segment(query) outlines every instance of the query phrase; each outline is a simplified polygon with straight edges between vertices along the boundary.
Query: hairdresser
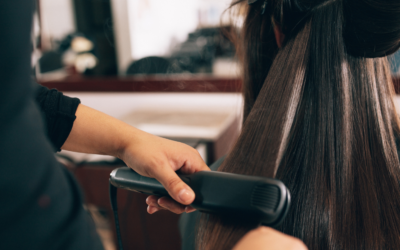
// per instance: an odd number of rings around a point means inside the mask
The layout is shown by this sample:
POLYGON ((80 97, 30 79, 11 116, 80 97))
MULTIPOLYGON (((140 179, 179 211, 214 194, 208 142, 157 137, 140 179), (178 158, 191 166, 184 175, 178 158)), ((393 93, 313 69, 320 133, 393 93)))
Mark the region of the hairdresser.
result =
MULTIPOLYGON (((81 152, 113 155, 122 159, 127 164, 141 174, 156 178, 164 185, 175 200, 183 204, 190 204, 194 198, 194 192, 182 182, 173 171, 179 170, 189 173, 208 169, 195 150, 183 144, 162 139, 140 131, 104 114, 79 104, 79 100, 66 97, 56 91, 50 91, 44 88, 38 88, 30 83, 30 41, 33 0, 14 0, 12 1, 0 1, 0 102, 0 165, 1 169, 0 182, 0 249, 103 249, 90 218, 83 209, 80 191, 73 177, 62 167, 58 164, 53 155, 54 150, 65 149, 81 152), (44 113, 44 121, 40 112, 44 113)), ((248 237, 264 238, 253 234, 248 237)), ((190 207, 185 207, 187 212, 192 211, 190 207)))
POLYGON ((0 1, 0 95, 0 165, 1 169, 0 182, 0 249, 102 249, 101 245, 90 218, 83 209, 81 193, 73 177, 54 158, 53 152, 62 149, 80 152, 111 155, 121 159, 140 174, 158 179, 166 188, 174 199, 183 204, 190 204, 194 199, 194 192, 173 172, 179 169, 186 174, 208 169, 195 149, 183 144, 164 139, 145 133, 102 113, 80 104, 78 99, 65 97, 61 93, 31 84, 30 69, 32 13, 34 0, 14 0, 12 1, 0 1), (42 112, 45 118, 42 122, 42 112))

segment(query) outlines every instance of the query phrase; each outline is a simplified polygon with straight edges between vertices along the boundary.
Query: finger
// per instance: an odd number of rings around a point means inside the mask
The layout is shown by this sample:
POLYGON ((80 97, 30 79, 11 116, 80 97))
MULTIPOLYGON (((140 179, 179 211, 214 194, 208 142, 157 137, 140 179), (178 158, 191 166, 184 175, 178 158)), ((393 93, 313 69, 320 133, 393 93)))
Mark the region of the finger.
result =
MULTIPOLYGON (((148 206, 149 207, 152 207, 158 209, 153 212, 153 213, 158 211, 161 210, 166 210, 165 208, 160 206, 158 203, 158 199, 161 197, 157 196, 152 195, 154 196, 149 196, 146 200, 146 202, 148 206)), ((148 207, 148 209, 149 212, 149 208, 148 207)), ((152 208, 151 211, 153 211, 152 208)))
POLYGON ((180 170, 182 174, 192 174, 201 171, 210 171, 210 169, 205 163, 197 151, 196 151, 194 156, 187 159, 184 165, 180 170))
POLYGON ((172 212, 177 214, 181 214, 185 212, 185 209, 186 207, 178 203, 171 199, 166 197, 163 197, 158 200, 158 204, 162 207, 172 212))
POLYGON ((148 197, 147 196, 146 203, 148 205, 154 205, 158 206, 158 199, 161 197, 153 195, 152 195, 148 197))
POLYGON ((160 210, 159 208, 152 206, 148 206, 147 208, 147 212, 150 214, 154 214, 156 212, 160 210))
POLYGON ((195 197, 195 195, 191 188, 184 183, 173 170, 169 165, 163 165, 165 166, 154 169, 153 173, 153 177, 157 179, 166 189, 172 198, 181 204, 188 205, 192 203, 195 197))

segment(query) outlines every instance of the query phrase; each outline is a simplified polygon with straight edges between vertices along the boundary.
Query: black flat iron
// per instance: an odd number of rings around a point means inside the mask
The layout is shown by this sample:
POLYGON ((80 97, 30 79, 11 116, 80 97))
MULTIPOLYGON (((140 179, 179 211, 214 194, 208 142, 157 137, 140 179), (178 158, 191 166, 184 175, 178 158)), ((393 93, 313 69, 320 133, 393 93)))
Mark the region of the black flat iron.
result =
MULTIPOLYGON (((289 209, 290 203, 290 192, 282 182, 275 179, 243 175, 212 171, 202 171, 191 175, 177 175, 195 192, 195 199, 191 206, 201 212, 208 213, 237 216, 259 221, 263 225, 271 227, 275 227, 279 225, 285 217, 289 209)), ((155 179, 144 177, 127 167, 124 167, 113 170, 110 175, 110 197, 116 221, 117 232, 119 231, 118 218, 116 202, 116 189, 119 188, 150 195, 164 196, 171 197, 163 186, 155 179)), ((122 250, 122 243, 118 235, 118 240, 121 250, 122 250)))

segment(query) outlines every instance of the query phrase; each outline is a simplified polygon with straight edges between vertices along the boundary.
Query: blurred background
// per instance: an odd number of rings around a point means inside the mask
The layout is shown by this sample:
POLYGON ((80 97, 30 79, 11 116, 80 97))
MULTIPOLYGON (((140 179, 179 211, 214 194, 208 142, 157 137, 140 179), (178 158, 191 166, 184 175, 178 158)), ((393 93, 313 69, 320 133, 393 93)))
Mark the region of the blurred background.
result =
MULTIPOLYGON (((38 0, 34 19, 33 35, 32 71, 39 83, 49 88, 56 88, 67 95, 80 98, 82 103, 124 121, 133 126, 156 135, 185 143, 196 148, 208 165, 228 153, 240 132, 242 99, 241 95, 240 66, 235 54, 235 46, 225 34, 236 31, 231 24, 230 15, 221 15, 229 7, 231 0, 38 0)), ((63 151, 55 155, 77 178, 85 194, 86 207, 93 217, 106 249, 115 249, 115 229, 108 194, 108 176, 114 168, 124 166, 123 162, 112 157, 63 151)), ((180 239, 178 228, 179 216, 168 212, 161 212, 151 216, 146 213, 145 195, 124 191, 120 191, 119 199, 122 238, 126 249, 180 249, 180 239)))
MULTIPOLYGON (((50 88, 56 88, 67 95, 80 98, 82 103, 126 122, 149 133, 185 143, 197 149, 208 165, 229 152, 240 131, 242 102, 241 92, 240 65, 235 54, 235 46, 227 36, 225 32, 238 32, 241 20, 240 10, 232 15, 222 13, 230 6, 231 0, 36 0, 37 6, 34 17, 33 35, 32 71, 39 83, 50 88)), ((57 154, 57 159, 75 174, 85 194, 87 210, 92 214, 106 249, 115 249, 115 230, 108 195, 108 174, 116 167, 124 166, 123 162, 112 157, 75 153, 64 151, 57 154)), ((180 249, 180 239, 178 231, 178 216, 167 212, 161 212, 151 216, 146 213, 145 195, 122 191, 119 195, 120 218, 123 242, 126 249, 180 249)), ((390 57, 396 92, 400 93, 400 53, 390 57)), ((400 103, 400 98, 396 97, 396 105, 400 103)))
MULTIPOLYGON (((110 76, 192 74, 207 74, 215 76, 236 77, 240 75, 240 67, 235 57, 235 46, 224 33, 232 31, 230 16, 239 21, 241 15, 231 16, 223 13, 229 6, 232 0, 68 0, 37 0, 38 5, 35 17, 34 33, 35 49, 33 59, 35 66, 34 72, 39 79, 55 78, 73 74, 88 76, 110 76)), ((400 65, 395 62, 400 60, 399 52, 393 59, 392 70, 395 75, 400 74, 400 65)))
POLYGON ((234 57, 234 46, 220 29, 230 30, 229 15, 221 19, 221 15, 227 8, 232 0, 221 0, 217 1, 207 0, 59 0, 38 0, 38 5, 35 24, 36 56, 39 62, 35 70, 39 77, 47 77, 44 74, 67 68, 78 74, 96 76, 114 76, 154 74, 202 73, 227 76, 237 76, 238 65, 234 57))

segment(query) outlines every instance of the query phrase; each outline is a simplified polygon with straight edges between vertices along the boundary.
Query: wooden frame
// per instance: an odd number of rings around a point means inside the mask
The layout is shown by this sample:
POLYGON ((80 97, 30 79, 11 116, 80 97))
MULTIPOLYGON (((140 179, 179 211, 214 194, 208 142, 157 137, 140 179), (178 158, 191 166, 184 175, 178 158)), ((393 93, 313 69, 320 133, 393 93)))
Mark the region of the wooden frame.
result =
MULTIPOLYGON (((239 78, 224 78, 209 76, 168 76, 146 77, 135 77, 113 78, 110 77, 98 78, 68 77, 60 80, 44 81, 40 82, 40 84, 51 89, 54 88, 64 92, 186 92, 209 93, 237 93, 241 92, 242 82, 239 78)), ((394 77, 393 79, 394 87, 396 94, 400 94, 400 77, 394 77)))
POLYGON ((157 77, 135 77, 113 78, 108 77, 102 78, 93 78, 69 77, 59 80, 39 82, 40 84, 51 89, 55 88, 63 92, 67 91, 72 92, 207 92, 228 93, 241 92, 241 80, 236 78, 220 78, 209 76, 159 76, 157 77))

